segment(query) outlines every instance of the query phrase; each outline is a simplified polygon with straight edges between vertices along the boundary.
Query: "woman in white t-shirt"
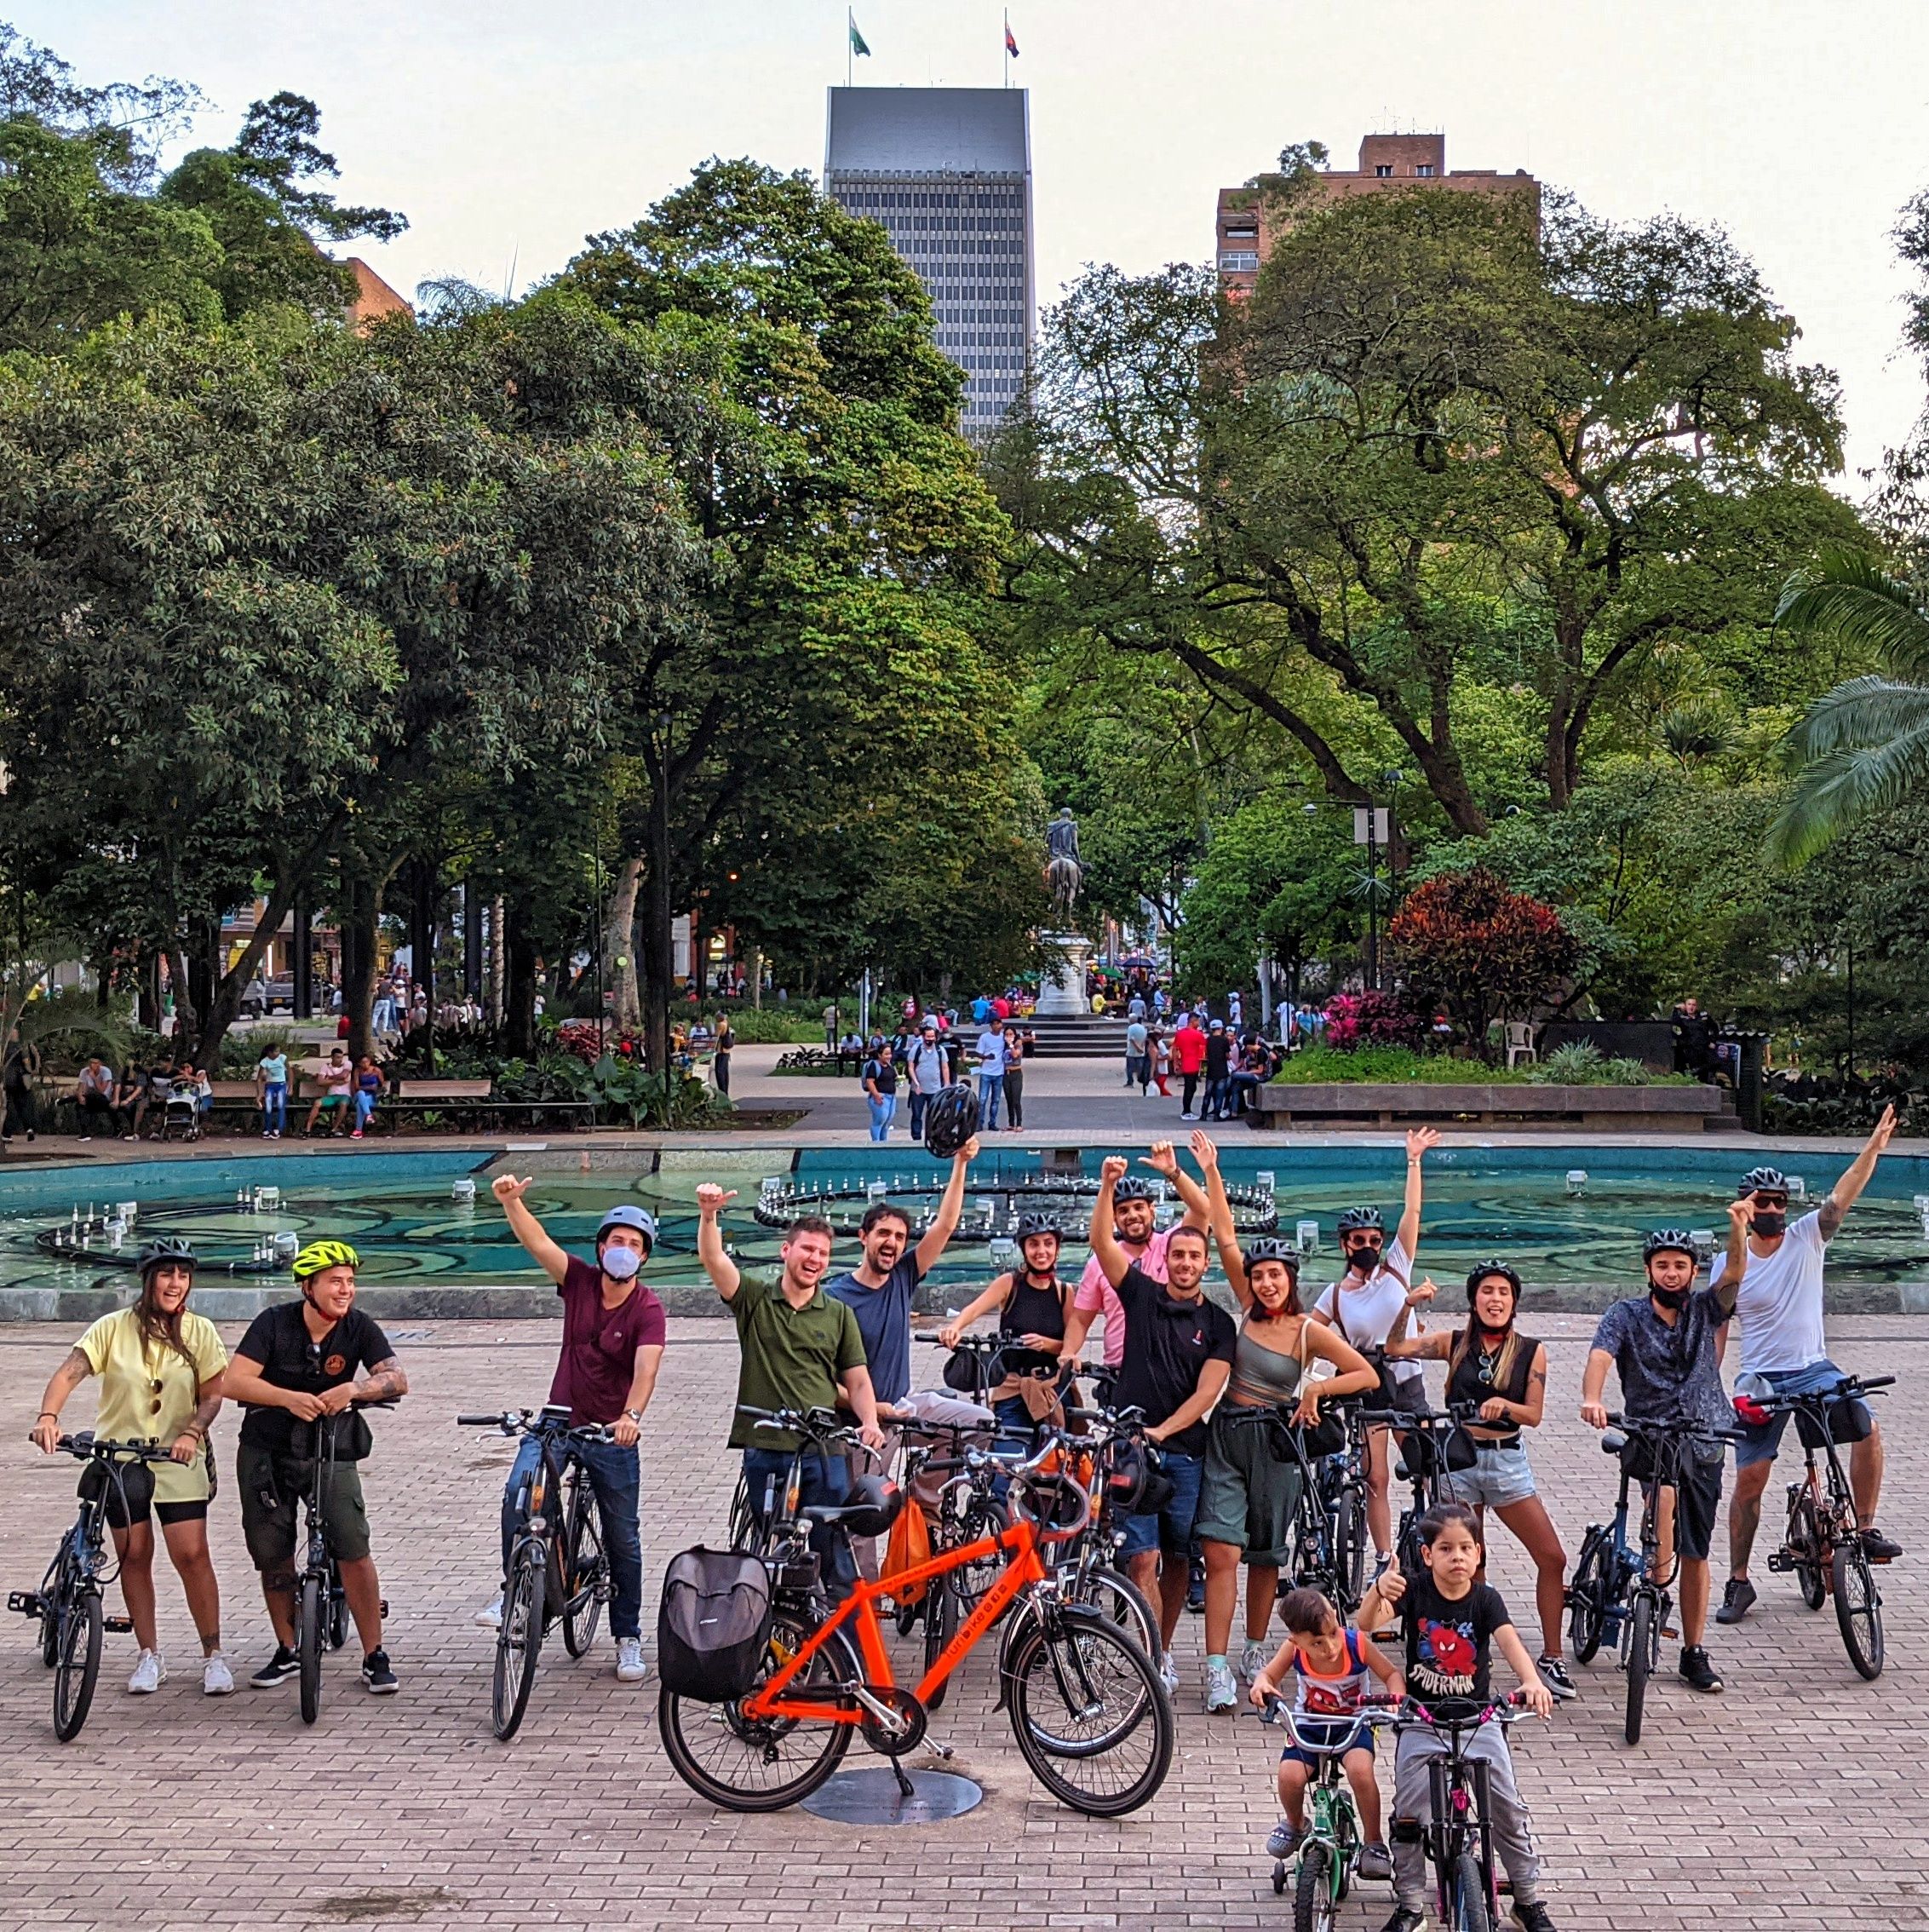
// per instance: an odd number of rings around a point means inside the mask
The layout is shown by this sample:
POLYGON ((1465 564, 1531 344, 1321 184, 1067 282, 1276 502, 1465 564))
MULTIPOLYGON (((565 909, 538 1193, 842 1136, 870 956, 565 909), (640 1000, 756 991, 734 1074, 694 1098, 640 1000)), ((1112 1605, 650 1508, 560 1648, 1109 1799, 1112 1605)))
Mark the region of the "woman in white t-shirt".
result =
MULTIPOLYGON (((1413 1257, 1417 1246, 1423 1198, 1422 1158, 1440 1139, 1436 1130, 1424 1127, 1407 1134, 1407 1168, 1402 1216, 1391 1244, 1386 1243, 1382 1215, 1377 1207, 1352 1209, 1340 1217, 1337 1232, 1347 1268, 1338 1281, 1329 1285, 1313 1307, 1312 1320, 1337 1328, 1346 1341, 1362 1352, 1380 1351, 1402 1313, 1419 1302, 1412 1288, 1413 1257)), ((1389 1492, 1389 1429, 1381 1426, 1368 1432, 1367 1516, 1376 1555, 1376 1574, 1392 1561, 1392 1523, 1389 1492)), ((1390 1390, 1409 1406, 1419 1407, 1424 1400, 1424 1380, 1419 1370, 1391 1364, 1390 1390)))

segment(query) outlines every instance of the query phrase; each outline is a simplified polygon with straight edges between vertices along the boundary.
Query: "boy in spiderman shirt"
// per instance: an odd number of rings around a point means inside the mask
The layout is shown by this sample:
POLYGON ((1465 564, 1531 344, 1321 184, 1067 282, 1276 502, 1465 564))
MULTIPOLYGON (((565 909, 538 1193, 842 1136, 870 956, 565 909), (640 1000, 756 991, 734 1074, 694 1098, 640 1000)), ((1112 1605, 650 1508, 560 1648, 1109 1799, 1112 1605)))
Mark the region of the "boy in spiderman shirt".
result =
MULTIPOLYGON (((1444 1502, 1431 1509, 1420 1523, 1424 1571, 1409 1579, 1391 1569, 1367 1592, 1356 1621, 1362 1630, 1380 1628, 1391 1608, 1404 1601, 1405 1678, 1409 1695, 1438 1715, 1473 1711, 1493 1701, 1489 1679, 1490 1649, 1496 1645, 1520 1682, 1522 1702, 1544 1719, 1553 1702, 1496 1589, 1476 1580, 1483 1559, 1478 1518, 1468 1505, 1444 1502)), ((1428 1762, 1448 1750, 1444 1735, 1422 1728, 1401 1729, 1396 1754, 1392 1859, 1396 1908, 1383 1932, 1415 1932, 1425 1925, 1426 1864, 1421 1838, 1430 1808, 1428 1762)), ((1525 1932, 1553 1932, 1553 1920, 1538 1898, 1539 1860, 1531 1840, 1530 1815, 1519 1793, 1503 1727, 1488 1723, 1474 1733, 1465 1756, 1490 1765, 1490 1822, 1492 1842, 1513 1889, 1513 1916, 1525 1932)))

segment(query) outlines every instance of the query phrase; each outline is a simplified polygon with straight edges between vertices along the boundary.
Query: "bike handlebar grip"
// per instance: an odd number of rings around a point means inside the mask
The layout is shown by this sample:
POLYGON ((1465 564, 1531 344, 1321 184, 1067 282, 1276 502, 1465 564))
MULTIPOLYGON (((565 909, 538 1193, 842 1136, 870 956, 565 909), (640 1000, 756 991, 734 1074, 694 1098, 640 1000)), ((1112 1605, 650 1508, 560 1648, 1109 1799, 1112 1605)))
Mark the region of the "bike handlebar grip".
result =
POLYGON ((1871 1390, 1886 1388, 1894 1384, 1899 1379, 1894 1376, 1885 1376, 1874 1377, 1854 1377, 1862 1390, 1871 1390))
POLYGON ((481 1426, 499 1425, 504 1419, 502 1413, 488 1414, 459 1413, 455 1419, 459 1426, 481 1426))

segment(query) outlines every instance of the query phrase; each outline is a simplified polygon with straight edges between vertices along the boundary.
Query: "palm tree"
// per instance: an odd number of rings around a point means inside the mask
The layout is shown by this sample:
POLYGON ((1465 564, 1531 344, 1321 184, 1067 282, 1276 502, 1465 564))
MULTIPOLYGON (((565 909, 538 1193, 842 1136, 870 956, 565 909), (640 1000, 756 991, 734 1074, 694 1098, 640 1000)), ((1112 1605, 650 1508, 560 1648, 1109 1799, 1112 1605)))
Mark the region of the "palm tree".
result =
POLYGON ((1783 743, 1799 767, 1793 789, 1769 831, 1770 853, 1786 864, 1803 861, 1852 825, 1889 808, 1929 781, 1929 618, 1909 588, 1865 555, 1831 550, 1823 555, 1814 570, 1789 578, 1775 615, 1777 624, 1876 658, 1881 670, 1846 681, 1812 703, 1783 743))

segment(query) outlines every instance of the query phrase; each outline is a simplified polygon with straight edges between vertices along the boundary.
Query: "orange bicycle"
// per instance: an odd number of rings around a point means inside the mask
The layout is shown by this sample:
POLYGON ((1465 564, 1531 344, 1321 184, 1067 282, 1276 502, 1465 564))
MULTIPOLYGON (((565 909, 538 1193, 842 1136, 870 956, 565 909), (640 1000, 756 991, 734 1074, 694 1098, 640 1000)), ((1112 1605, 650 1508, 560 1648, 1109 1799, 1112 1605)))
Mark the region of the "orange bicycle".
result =
MULTIPOLYGON (((1065 1600, 1041 1557, 1042 1544, 1077 1536, 1088 1508, 1078 1484, 1043 1469, 1060 1445, 1054 1435, 1028 1458, 970 1451, 1010 1480, 1009 1527, 945 1551, 881 1584, 861 1581, 834 1610, 823 1595, 808 1535, 819 1524, 881 1537, 905 1499, 893 1487, 885 1504, 796 1507, 794 1487, 772 1525, 766 1561, 772 1584, 772 1627, 757 1682, 740 1700, 719 1705, 662 1691, 658 1715, 664 1745, 677 1774, 697 1792, 732 1810, 772 1811, 798 1803, 837 1769, 855 1733, 890 1762, 905 1786, 898 1761, 925 1741, 932 1697, 1008 1607, 1024 1597, 1032 1612, 1002 1659, 1001 1702, 1031 1771, 1060 1803, 1092 1816, 1122 1816, 1151 1801, 1169 1770, 1174 1745, 1174 1714, 1157 1670, 1128 1631, 1091 1607, 1065 1600), (913 1690, 896 1683, 877 1607, 895 1590, 1002 1556, 1005 1564, 913 1690)), ((750 1411, 773 1429, 823 1434, 818 1417, 750 1411)))

